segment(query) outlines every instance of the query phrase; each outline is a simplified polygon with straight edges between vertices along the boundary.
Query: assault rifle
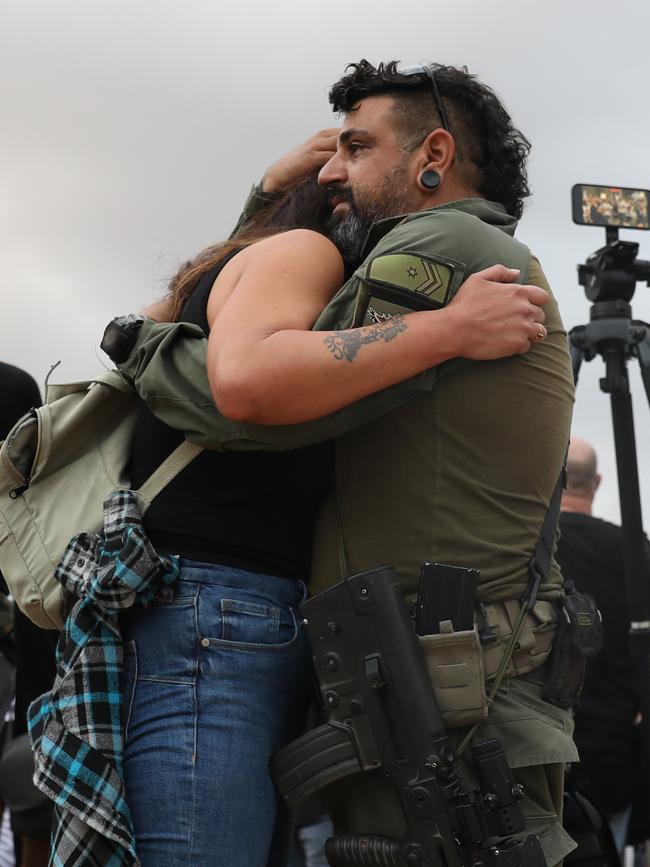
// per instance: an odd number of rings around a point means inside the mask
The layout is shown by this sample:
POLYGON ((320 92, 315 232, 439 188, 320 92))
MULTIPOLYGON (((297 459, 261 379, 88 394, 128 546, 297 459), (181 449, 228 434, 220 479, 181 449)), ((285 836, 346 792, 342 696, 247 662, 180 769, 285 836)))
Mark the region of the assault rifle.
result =
POLYGON ((515 839, 512 835, 524 831, 525 823, 520 801, 525 792, 516 784, 497 738, 472 746, 471 751, 481 791, 466 792, 458 777, 456 755, 444 727, 395 570, 384 566, 351 577, 303 603, 301 608, 314 653, 314 663, 329 721, 301 737, 274 756, 270 771, 279 790, 293 809, 332 782, 357 774, 375 772, 390 780, 398 794, 406 830, 401 840, 363 834, 332 837, 326 843, 326 855, 331 866, 366 865, 392 867, 546 867, 538 837, 515 839))

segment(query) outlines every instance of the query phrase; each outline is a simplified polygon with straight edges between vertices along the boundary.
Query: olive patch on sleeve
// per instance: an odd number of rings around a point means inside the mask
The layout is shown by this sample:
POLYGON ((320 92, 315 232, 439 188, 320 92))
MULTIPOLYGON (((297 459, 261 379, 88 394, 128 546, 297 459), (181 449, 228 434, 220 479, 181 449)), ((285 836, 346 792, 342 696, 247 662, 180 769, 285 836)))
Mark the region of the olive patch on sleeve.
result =
POLYGON ((455 266, 453 262, 407 253, 395 253, 378 256, 371 260, 360 283, 354 318, 354 326, 385 320, 398 313, 406 313, 421 310, 439 309, 448 303, 455 266))
POLYGON ((379 256, 371 261, 366 272, 366 279, 370 282, 425 296, 440 307, 445 305, 454 268, 451 263, 429 259, 419 255, 403 253, 396 253, 379 256))

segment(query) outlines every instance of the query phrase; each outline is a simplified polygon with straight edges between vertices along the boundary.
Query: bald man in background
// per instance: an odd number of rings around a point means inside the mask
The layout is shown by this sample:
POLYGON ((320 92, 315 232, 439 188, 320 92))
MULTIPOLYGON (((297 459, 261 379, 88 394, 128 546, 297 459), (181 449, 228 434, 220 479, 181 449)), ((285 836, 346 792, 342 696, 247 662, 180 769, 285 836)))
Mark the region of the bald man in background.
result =
POLYGON ((571 580, 579 590, 594 596, 603 617, 604 646, 597 658, 588 660, 584 689, 575 716, 575 739, 581 762, 572 769, 572 780, 591 796, 608 818, 619 852, 624 849, 631 810, 641 785, 639 728, 636 724, 640 703, 632 673, 634 666, 628 647, 629 615, 625 592, 622 532, 621 527, 592 516, 592 505, 601 480, 595 450, 586 440, 572 437, 567 462, 567 486, 562 498, 560 522, 561 537, 556 555, 566 580, 571 580))

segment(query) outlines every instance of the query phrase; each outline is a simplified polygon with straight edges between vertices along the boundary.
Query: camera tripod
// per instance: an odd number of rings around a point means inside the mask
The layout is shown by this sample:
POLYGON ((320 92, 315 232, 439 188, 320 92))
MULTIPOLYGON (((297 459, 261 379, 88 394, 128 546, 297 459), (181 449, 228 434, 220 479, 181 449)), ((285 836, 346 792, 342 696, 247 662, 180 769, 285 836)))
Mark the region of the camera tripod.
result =
MULTIPOLYGON (((630 620, 629 645, 635 660, 635 675, 642 717, 642 732, 645 780, 650 780, 650 607, 649 603, 650 565, 643 532, 633 413, 628 374, 628 359, 638 359, 647 399, 650 407, 650 325, 632 318, 631 300, 638 282, 645 281, 650 285, 650 262, 637 260, 638 244, 618 240, 618 230, 607 227, 606 245, 588 258, 585 264, 578 266, 579 281, 591 303, 589 324, 573 327, 569 335, 574 381, 576 385, 582 361, 590 361, 600 354, 605 364, 605 376, 599 380, 601 390, 610 395, 616 458, 622 530, 625 583, 630 620)), ((645 864, 650 865, 647 842, 645 864)))

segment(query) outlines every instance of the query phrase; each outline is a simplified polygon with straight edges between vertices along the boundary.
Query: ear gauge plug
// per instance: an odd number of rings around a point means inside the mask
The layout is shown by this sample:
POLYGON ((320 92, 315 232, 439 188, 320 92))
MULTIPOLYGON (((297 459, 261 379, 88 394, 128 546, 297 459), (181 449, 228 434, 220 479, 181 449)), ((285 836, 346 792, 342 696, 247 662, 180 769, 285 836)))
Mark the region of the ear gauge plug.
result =
POLYGON ((420 176, 420 183, 427 189, 432 190, 437 188, 441 182, 441 178, 438 172, 434 170, 424 170, 420 176))

